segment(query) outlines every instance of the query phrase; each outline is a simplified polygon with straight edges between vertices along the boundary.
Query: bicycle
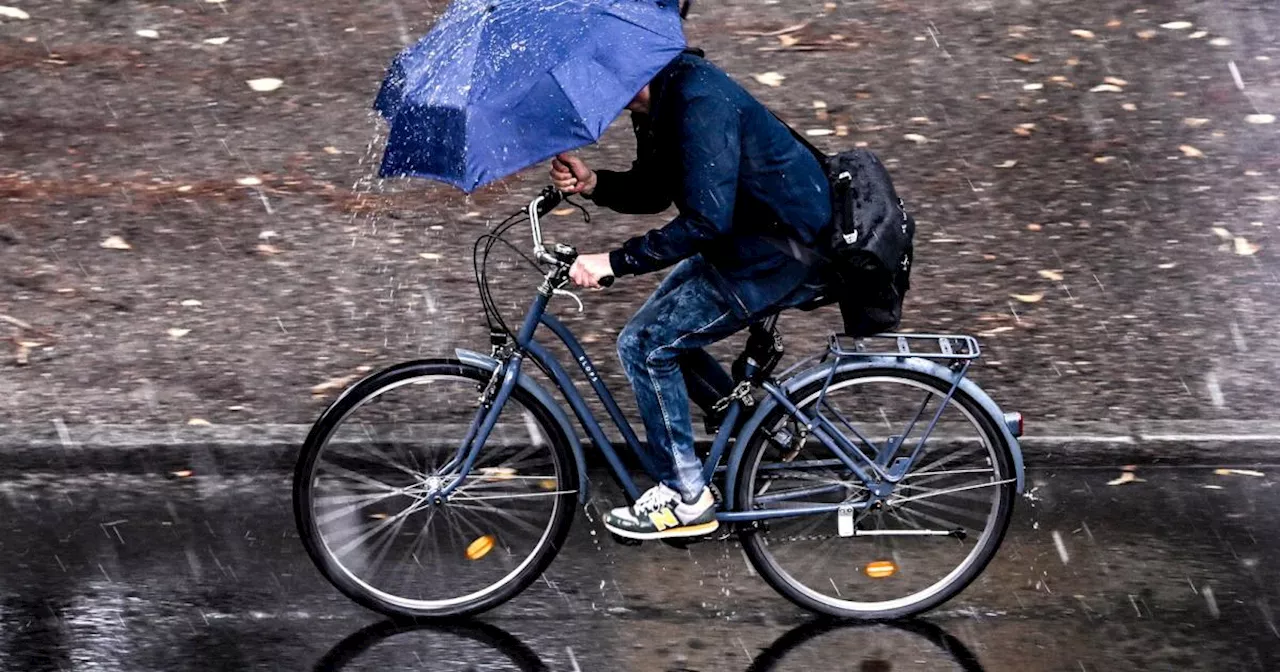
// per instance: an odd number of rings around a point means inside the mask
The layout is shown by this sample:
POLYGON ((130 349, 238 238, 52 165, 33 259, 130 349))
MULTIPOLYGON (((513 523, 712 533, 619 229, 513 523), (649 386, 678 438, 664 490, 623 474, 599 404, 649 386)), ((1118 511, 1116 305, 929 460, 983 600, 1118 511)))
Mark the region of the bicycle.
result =
MULTIPOLYGON (((457 348, 454 358, 405 362, 371 374, 346 389, 316 421, 298 457, 292 490, 296 523, 309 555, 325 578, 356 603, 394 617, 428 618, 477 614, 512 599, 541 575, 565 542, 577 503, 587 504, 589 489, 584 448, 563 407, 521 367, 530 360, 546 374, 565 399, 631 504, 641 493, 566 370, 533 335, 541 326, 555 335, 570 353, 628 447, 642 456, 639 440, 578 340, 547 308, 552 296, 578 297, 563 289, 577 252, 567 244, 544 245, 540 219, 563 199, 552 187, 477 240, 473 253, 476 281, 491 328, 491 355, 457 348), (509 246, 537 268, 543 279, 517 330, 507 327, 489 288, 488 258, 497 244, 509 246), (527 220, 535 246, 531 258, 502 236, 527 220)), ((1024 487, 1020 413, 1005 413, 966 373, 981 353, 977 339, 965 335, 900 333, 856 339, 833 333, 826 349, 774 375, 782 353, 780 336, 745 353, 734 390, 720 402, 725 415, 704 462, 704 476, 717 487, 721 540, 736 533, 751 564, 771 587, 804 609, 832 616, 873 620, 906 617, 932 609, 957 594, 981 573, 1003 540, 1016 496, 1024 487), (879 351, 868 343, 893 343, 879 351), (751 412, 737 430, 739 414, 751 412)))

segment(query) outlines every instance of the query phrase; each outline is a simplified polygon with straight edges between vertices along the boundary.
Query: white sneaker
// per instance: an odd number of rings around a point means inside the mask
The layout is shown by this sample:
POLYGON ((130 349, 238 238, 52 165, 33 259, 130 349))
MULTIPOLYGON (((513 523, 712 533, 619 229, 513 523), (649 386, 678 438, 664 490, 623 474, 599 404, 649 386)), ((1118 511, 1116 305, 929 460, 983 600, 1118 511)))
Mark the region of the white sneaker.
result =
POLYGON ((619 536, 635 539, 656 539, 668 537, 693 537, 708 534, 718 529, 718 522, 715 517, 716 504, 714 495, 708 487, 704 487, 698 500, 692 504, 685 504, 679 493, 663 484, 659 484, 645 492, 632 507, 621 507, 611 510, 605 517, 605 527, 619 536))

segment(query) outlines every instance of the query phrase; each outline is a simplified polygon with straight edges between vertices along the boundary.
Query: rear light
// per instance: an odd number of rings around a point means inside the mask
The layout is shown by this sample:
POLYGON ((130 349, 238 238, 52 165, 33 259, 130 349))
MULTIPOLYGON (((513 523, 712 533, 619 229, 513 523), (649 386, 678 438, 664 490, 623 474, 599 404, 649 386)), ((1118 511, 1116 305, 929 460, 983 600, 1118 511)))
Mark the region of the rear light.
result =
POLYGON ((1024 420, 1023 415, 1019 412, 1011 412, 1004 415, 1004 421, 1007 427, 1014 437, 1022 437, 1024 428, 1024 420))

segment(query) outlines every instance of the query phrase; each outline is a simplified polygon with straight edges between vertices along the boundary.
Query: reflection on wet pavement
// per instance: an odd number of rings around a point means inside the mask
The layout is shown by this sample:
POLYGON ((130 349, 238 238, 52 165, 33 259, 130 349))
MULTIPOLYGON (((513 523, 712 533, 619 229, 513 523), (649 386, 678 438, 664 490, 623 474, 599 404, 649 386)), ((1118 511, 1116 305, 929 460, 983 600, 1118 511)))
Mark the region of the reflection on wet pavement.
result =
POLYGON ((704 670, 860 670, 1270 670, 1280 663, 1276 611, 1280 581, 1275 542, 1280 514, 1270 468, 1216 473, 1213 468, 1141 469, 1120 485, 1118 468, 1033 471, 1004 547, 984 576, 924 622, 856 627, 815 621, 775 594, 749 569, 736 542, 701 544, 684 551, 651 544, 634 549, 617 546, 586 516, 578 516, 568 544, 542 581, 477 623, 401 629, 350 603, 319 577, 304 553, 293 526, 287 476, 161 478, 94 474, 63 478, 18 475, 0 483, 0 670, 384 670, 395 669, 704 670))

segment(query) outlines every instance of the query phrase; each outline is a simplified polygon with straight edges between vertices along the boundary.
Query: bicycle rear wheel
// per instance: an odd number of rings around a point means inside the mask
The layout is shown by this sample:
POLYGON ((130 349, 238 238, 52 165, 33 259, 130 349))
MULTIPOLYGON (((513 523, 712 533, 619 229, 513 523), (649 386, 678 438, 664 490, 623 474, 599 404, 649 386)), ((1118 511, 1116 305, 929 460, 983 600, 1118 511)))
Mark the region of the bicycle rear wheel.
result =
POLYGON ((294 510, 301 538, 312 560, 329 581, 357 603, 391 616, 432 617, 467 615, 490 609, 515 596, 540 575, 562 545, 572 520, 577 483, 576 465, 562 429, 542 404, 517 386, 506 403, 473 468, 447 500, 439 501, 434 495, 457 477, 456 459, 480 410, 478 400, 492 373, 451 359, 400 364, 368 377, 343 394, 316 423, 299 457, 294 479, 294 510))
MULTIPOLYGON (((839 537, 837 513, 769 520, 756 527, 743 526, 739 535, 749 560, 770 585, 797 604, 816 612, 842 617, 868 619, 899 618, 921 613, 949 600, 977 577, 998 549, 1009 521, 1016 487, 1012 456, 992 418, 971 398, 959 390, 946 407, 919 460, 881 507, 856 511, 857 536, 839 537)), ((747 441, 735 498, 742 510, 768 510, 825 504, 856 503, 869 499, 868 487, 817 439, 786 441, 787 436, 801 436, 802 428, 779 407, 747 441)), ((856 436, 841 425, 844 421, 880 446, 891 435, 904 432, 917 414, 922 418, 904 444, 908 455, 951 387, 947 381, 905 370, 888 368, 840 373, 832 381, 823 404, 819 404, 823 380, 796 392, 791 400, 810 417, 820 409, 856 445, 856 436)))

